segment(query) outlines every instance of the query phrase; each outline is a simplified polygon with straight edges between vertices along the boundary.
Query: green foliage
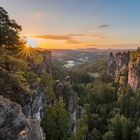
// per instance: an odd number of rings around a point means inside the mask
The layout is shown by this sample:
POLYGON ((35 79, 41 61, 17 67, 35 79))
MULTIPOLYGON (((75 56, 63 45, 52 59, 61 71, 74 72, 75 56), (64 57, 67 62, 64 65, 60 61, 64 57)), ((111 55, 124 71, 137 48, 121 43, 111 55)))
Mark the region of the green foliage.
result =
POLYGON ((140 48, 138 47, 136 51, 131 51, 130 54, 130 60, 133 62, 135 62, 138 56, 140 56, 140 48))
POLYGON ((110 122, 109 126, 108 126, 111 132, 112 131, 114 135, 115 140, 116 139, 117 140, 121 139, 126 140, 132 139, 131 138, 133 126, 132 122, 128 119, 126 118, 122 115, 116 114, 118 115, 113 116, 115 117, 111 119, 110 122))
POLYGON ((94 79, 96 80, 92 83, 84 84, 86 83, 79 84, 78 82, 74 84, 74 89, 77 93, 80 102, 78 104, 84 108, 85 112, 84 114, 83 125, 86 126, 84 132, 81 131, 80 135, 81 134, 85 139, 106 140, 139 140, 140 136, 139 130, 140 126, 139 120, 140 114, 139 107, 140 109, 140 96, 139 91, 135 94, 130 87, 125 85, 120 89, 118 91, 118 87, 114 84, 109 82, 109 81, 104 82, 99 79, 94 79), (85 134, 86 131, 86 136, 85 134))
POLYGON ((43 60, 43 56, 41 55, 36 55, 33 60, 35 61, 33 62, 37 65, 38 65, 42 64, 43 60))
POLYGON ((114 140, 114 133, 111 131, 106 132, 103 136, 103 140, 114 140))
POLYGON ((9 98, 13 101, 17 102, 22 105, 25 105, 25 103, 27 99, 27 97, 30 97, 33 93, 32 89, 31 89, 25 74, 27 71, 27 62, 22 59, 18 58, 16 55, 18 49, 16 48, 20 48, 23 44, 20 39, 19 34, 19 33, 21 30, 21 26, 18 25, 15 21, 10 19, 7 12, 1 7, 0 8, 0 94, 7 98, 9 98))
POLYGON ((87 94, 89 94, 89 92, 87 86, 86 86, 83 84, 74 84, 73 87, 74 91, 77 93, 78 97, 78 104, 79 106, 83 106, 86 102, 87 98, 87 94))
POLYGON ((41 123, 43 129, 45 133, 48 140, 68 140, 69 137, 68 132, 69 127, 70 117, 69 113, 65 110, 64 104, 61 98, 59 101, 58 100, 54 106, 47 107, 46 110, 44 117, 41 123))
POLYGON ((137 57, 137 52, 135 51, 131 51, 130 54, 130 60, 133 62, 135 62, 137 57))
POLYGON ((107 69, 107 61, 101 60, 100 60, 93 62, 89 62, 88 64, 88 62, 83 65, 80 65, 82 66, 78 69, 84 71, 85 72, 96 73, 97 72, 101 73, 105 73, 107 69))
POLYGON ((67 75, 67 70, 64 66, 64 63, 59 61, 55 61, 52 66, 52 74, 53 78, 57 80, 60 79, 60 80, 64 80, 67 75))
POLYGON ((0 63, 1 61, 0 66, 8 71, 12 72, 19 71, 26 71, 27 69, 27 64, 24 60, 15 58, 15 57, 5 54, 0 54, 0 63))
POLYGON ((84 118, 80 118, 82 119, 79 119, 77 123, 77 127, 76 134, 74 139, 77 140, 84 140, 86 136, 87 129, 87 125, 85 123, 84 118))
POLYGON ((26 71, 25 76, 27 80, 30 84, 32 84, 36 82, 40 83, 40 78, 38 77, 37 76, 33 71, 26 71))
POLYGON ((137 128, 133 130, 132 135, 132 140, 140 140, 140 127, 135 127, 137 128))
POLYGON ((98 77, 91 81, 86 82, 86 80, 81 80, 81 76, 76 76, 76 71, 72 79, 74 83, 73 87, 78 96, 78 105, 82 106, 84 109, 84 118, 83 116, 78 120, 82 120, 82 123, 85 129, 81 126, 81 129, 77 130, 77 136, 76 138, 84 139, 107 140, 137 140, 140 138, 139 135, 140 125, 139 121, 140 113, 139 109, 140 107, 140 95, 138 91, 138 93, 134 93, 130 87, 126 85, 127 69, 125 68, 121 70, 121 78, 119 82, 120 82, 122 86, 121 89, 118 89, 118 85, 114 83, 111 77, 107 77, 105 74, 101 74, 99 79, 98 77))
POLYGON ((15 21, 16 20, 11 20, 8 15, 8 13, 3 9, 5 8, 0 7, 0 47, 7 48, 14 48, 19 47, 19 46, 21 43, 19 36, 19 32, 21 31, 21 26, 18 25, 15 21))
POLYGON ((88 84, 86 83, 90 83, 94 81, 94 78, 92 77, 87 73, 82 72, 78 71, 80 72, 72 72, 71 74, 71 78, 73 82, 78 84, 83 83, 88 84))
POLYGON ((48 73, 46 73, 42 75, 41 75, 40 79, 41 77, 40 81, 41 89, 47 93, 45 94, 50 94, 51 95, 52 94, 53 96, 54 92, 53 89, 54 91, 54 81, 52 75, 48 73))
POLYGON ((97 85, 93 88, 91 90, 92 94, 91 92, 90 97, 91 103, 94 102, 97 104, 108 104, 116 101, 117 99, 116 95, 117 96, 115 92, 115 88, 105 84, 103 84, 99 85, 101 84, 97 85))

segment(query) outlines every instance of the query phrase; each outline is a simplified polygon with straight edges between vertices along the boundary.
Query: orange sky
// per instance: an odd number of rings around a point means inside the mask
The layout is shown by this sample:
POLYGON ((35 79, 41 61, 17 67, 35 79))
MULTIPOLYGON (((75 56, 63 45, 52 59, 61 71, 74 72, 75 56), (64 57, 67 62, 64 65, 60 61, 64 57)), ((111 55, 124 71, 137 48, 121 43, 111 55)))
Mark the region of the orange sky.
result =
POLYGON ((55 37, 55 39, 51 36, 54 39, 46 39, 35 37, 28 37, 28 43, 30 46, 43 48, 48 49, 73 49, 86 48, 90 48, 107 49, 111 48, 116 49, 126 49, 137 48, 138 44, 132 42, 128 43, 128 41, 121 43, 119 43, 119 41, 113 39, 108 37, 95 37, 94 41, 92 41, 92 38, 85 36, 87 37, 76 37, 76 40, 74 36, 72 39, 72 41, 67 40, 67 37, 66 39, 62 39, 58 38, 57 40, 55 37))
POLYGON ((21 25, 23 30, 22 34, 28 38, 28 45, 35 47, 40 47, 50 49, 67 49, 88 48, 109 49, 107 48, 120 49, 130 49, 137 48, 140 38, 140 10, 139 6, 140 4, 140 0, 86 0, 5 0, 1 0, 0 5, 6 9, 9 14, 10 18, 15 19, 17 23, 21 25))

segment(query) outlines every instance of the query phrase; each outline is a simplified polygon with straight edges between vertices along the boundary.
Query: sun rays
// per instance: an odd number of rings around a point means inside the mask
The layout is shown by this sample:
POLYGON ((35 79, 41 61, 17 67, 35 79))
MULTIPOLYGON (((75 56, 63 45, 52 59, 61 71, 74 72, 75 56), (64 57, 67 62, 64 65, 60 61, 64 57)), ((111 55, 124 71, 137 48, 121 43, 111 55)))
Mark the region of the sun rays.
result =
POLYGON ((24 45, 20 47, 17 55, 21 57, 27 58, 33 56, 35 51, 34 50, 32 47, 25 45, 24 45))

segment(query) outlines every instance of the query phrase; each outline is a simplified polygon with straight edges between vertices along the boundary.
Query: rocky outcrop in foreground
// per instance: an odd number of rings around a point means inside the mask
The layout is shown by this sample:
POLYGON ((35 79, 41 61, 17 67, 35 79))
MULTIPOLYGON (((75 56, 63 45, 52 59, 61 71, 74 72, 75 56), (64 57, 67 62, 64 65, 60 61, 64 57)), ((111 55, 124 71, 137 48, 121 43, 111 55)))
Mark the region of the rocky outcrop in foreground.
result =
POLYGON ((43 140, 43 135, 42 130, 40 126, 40 122, 38 120, 34 119, 27 119, 22 112, 21 106, 16 103, 12 102, 8 99, 6 99, 2 97, 0 97, 0 140, 43 140))

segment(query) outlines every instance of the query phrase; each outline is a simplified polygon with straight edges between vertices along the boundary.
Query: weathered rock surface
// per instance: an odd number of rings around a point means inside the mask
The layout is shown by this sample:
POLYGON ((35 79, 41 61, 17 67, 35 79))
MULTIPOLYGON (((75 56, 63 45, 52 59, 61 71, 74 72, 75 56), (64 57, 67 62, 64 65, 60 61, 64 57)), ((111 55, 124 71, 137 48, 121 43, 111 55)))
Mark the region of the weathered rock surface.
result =
POLYGON ((68 75, 65 80, 66 81, 65 84, 64 88, 65 96, 66 104, 66 108, 71 114, 71 125, 69 131, 70 133, 73 132, 75 133, 76 132, 76 128, 77 116, 77 110, 76 99, 75 98, 73 89, 71 83, 70 78, 68 75))
POLYGON ((46 72, 51 73, 52 69, 52 55, 51 51, 47 50, 43 51, 45 50, 41 51, 43 50, 36 50, 37 56, 35 57, 39 57, 36 59, 38 59, 36 63, 35 58, 32 58, 32 57, 28 59, 29 65, 29 70, 34 70, 35 72, 36 73, 40 75, 46 73, 46 72))
POLYGON ((75 133, 76 131, 77 114, 77 109, 76 98, 74 94, 74 93, 70 79, 70 78, 68 75, 65 79, 65 82, 63 83, 59 80, 56 81, 56 92, 55 90, 57 97, 57 98, 62 97, 63 97, 64 101, 66 105, 66 109, 69 113, 70 111, 71 117, 71 121, 69 131, 69 133, 75 133))
MULTIPOLYGON (((114 56, 111 52, 108 63, 108 68, 107 73, 112 76, 114 76, 115 80, 118 82, 120 82, 122 78, 123 79, 125 78, 126 83, 136 92, 140 87, 140 56, 139 51, 140 53, 139 47, 138 49, 134 55, 135 56, 131 56, 131 54, 128 50, 128 52, 122 52, 116 53, 114 56), (132 57, 136 58, 133 60, 130 58, 132 57)), ((121 82, 124 83, 124 81, 121 82)))
POLYGON ((23 112, 27 118, 36 119, 38 119, 40 121, 43 116, 43 111, 45 104, 46 106, 46 102, 45 100, 46 98, 44 94, 42 93, 36 93, 38 94, 34 95, 30 101, 31 102, 29 102, 24 106, 23 107, 23 112))
POLYGON ((130 57, 130 53, 129 51, 127 52, 119 52, 114 55, 111 53, 110 52, 110 56, 108 62, 108 71, 107 69, 108 74, 111 74, 109 75, 116 77, 114 78, 119 79, 121 75, 123 70, 127 68, 129 63, 130 57))
POLYGON ((23 113, 21 107, 16 103, 12 102, 8 99, 6 99, 2 97, 0 97, 0 140, 43 140, 43 135, 42 130, 40 126, 40 122, 37 120, 27 119, 23 113))
POLYGON ((69 112, 73 113, 76 106, 76 100, 75 102, 74 92, 72 88, 71 81, 70 83, 70 78, 71 77, 67 76, 65 81, 66 81, 64 85, 65 98, 66 102, 66 108, 69 112))
MULTIPOLYGON (((14 73, 8 69, 8 64, 3 63, 5 64, 3 66, 1 63, 0 70, 0 94, 5 98, 0 98, 0 110, 2 115, 0 115, 0 119, 5 118, 5 121, 1 124, 4 126, 0 127, 0 140, 17 140, 15 139, 24 140, 42 140, 43 135, 42 130, 40 126, 40 122, 43 115, 44 109, 43 111, 45 104, 46 106, 46 97, 39 82, 35 81, 29 84, 24 77, 18 76, 14 73), (21 81, 18 79, 21 78, 21 81), (8 123, 9 125, 5 124, 8 123)), ((34 60, 33 58, 29 59, 28 64, 29 64, 28 69, 29 70, 35 73, 39 78, 39 76, 44 74, 47 72, 51 73, 51 58, 52 60, 51 52, 47 50, 48 51, 37 51, 37 53, 40 59, 36 62, 32 61, 34 60)))
POLYGON ((135 62, 130 62, 128 68, 129 69, 128 74, 128 83, 132 88, 134 91, 137 91, 138 88, 140 88, 140 56, 137 56, 137 58, 135 62))

